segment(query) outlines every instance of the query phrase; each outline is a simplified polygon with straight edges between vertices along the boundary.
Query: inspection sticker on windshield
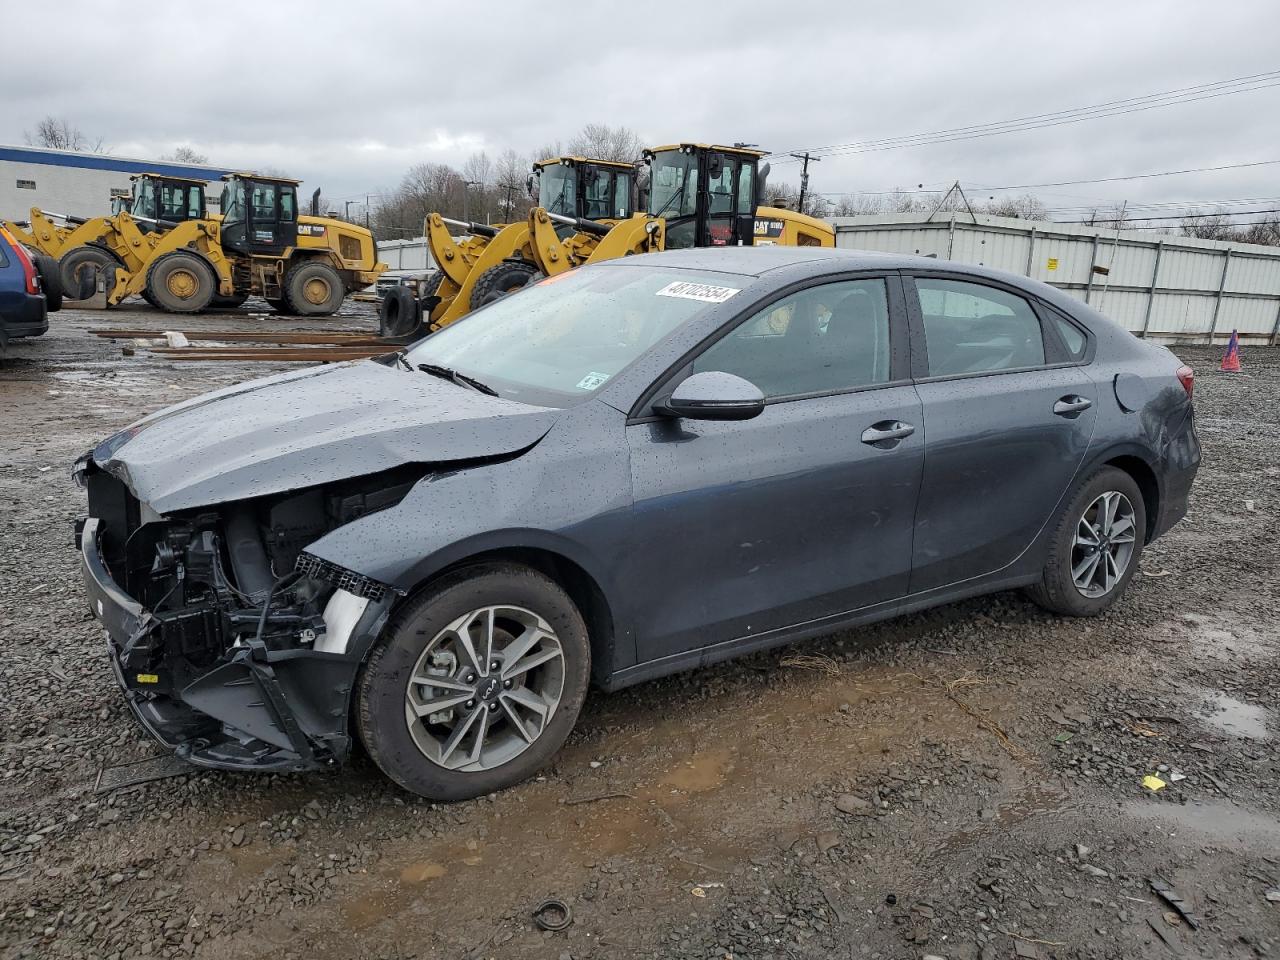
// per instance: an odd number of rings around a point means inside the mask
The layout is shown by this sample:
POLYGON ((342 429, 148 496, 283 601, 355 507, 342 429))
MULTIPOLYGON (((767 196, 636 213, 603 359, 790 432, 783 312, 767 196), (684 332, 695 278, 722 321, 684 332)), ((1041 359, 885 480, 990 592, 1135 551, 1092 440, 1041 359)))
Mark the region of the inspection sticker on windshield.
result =
POLYGON ((739 288, 734 288, 690 282, 677 281, 669 284, 656 292, 656 295, 695 300, 707 303, 723 303, 737 293, 740 292, 739 288))
POLYGON ((591 372, 576 384, 578 389, 587 390, 594 390, 600 386, 609 379, 610 374, 591 372))

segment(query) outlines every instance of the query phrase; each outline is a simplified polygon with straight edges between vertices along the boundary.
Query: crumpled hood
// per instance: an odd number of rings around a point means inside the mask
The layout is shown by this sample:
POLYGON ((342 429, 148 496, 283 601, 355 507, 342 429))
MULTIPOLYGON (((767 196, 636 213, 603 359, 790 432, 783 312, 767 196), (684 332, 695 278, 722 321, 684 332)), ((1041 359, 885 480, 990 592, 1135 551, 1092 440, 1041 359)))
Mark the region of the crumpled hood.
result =
POLYGON ((368 474, 410 463, 442 463, 516 453, 540 441, 561 411, 497 398, 421 373, 367 360, 290 372, 217 391, 157 412, 103 442, 91 454, 96 465, 123 480, 139 499, 161 514, 297 489, 368 474))

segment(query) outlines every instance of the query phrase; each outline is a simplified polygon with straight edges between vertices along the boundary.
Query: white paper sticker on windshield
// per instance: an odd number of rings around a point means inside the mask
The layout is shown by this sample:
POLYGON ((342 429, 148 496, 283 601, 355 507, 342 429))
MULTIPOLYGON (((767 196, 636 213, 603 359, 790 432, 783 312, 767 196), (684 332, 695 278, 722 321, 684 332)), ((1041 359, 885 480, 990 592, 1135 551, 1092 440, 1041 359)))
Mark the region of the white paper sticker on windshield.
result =
POLYGON ((707 303, 723 303, 737 293, 740 292, 739 288, 734 288, 690 282, 677 281, 669 284, 656 292, 656 295, 681 298, 695 300, 707 303))
POLYGON ((600 386, 609 379, 610 375, 604 373, 590 372, 581 380, 577 384, 577 389, 588 390, 594 390, 600 386))

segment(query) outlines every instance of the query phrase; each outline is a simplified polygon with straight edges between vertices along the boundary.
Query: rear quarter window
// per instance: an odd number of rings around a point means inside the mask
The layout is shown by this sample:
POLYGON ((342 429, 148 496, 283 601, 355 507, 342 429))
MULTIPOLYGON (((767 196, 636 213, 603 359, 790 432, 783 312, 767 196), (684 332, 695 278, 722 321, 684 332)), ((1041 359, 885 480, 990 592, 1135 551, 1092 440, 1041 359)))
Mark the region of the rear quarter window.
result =
POLYGON ((1087 350, 1087 338, 1084 332, 1065 317, 1055 311, 1050 310, 1050 315, 1069 356, 1074 360, 1082 360, 1087 350))

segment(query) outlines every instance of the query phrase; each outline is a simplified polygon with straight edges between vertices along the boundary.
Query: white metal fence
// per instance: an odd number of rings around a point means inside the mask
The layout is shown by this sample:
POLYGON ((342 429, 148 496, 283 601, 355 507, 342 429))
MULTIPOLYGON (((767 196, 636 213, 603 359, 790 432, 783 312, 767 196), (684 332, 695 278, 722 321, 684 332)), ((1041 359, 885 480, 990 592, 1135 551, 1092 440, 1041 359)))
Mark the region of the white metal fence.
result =
POLYGON ((931 256, 1009 271, 1049 283, 1081 299, 1138 334, 1162 341, 1221 342, 1235 329, 1242 338, 1275 344, 1280 330, 1280 248, 1091 227, 979 215, 943 213, 833 218, 839 247, 931 256))
POLYGON ((390 270, 426 270, 435 266, 430 255, 425 237, 393 240, 378 240, 378 255, 380 260, 388 264, 390 270))

